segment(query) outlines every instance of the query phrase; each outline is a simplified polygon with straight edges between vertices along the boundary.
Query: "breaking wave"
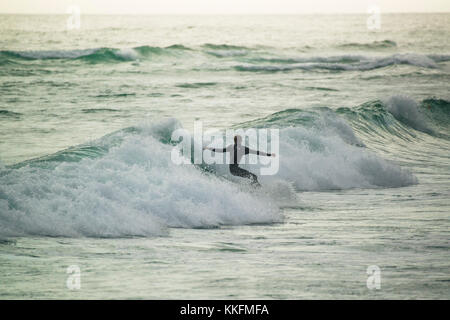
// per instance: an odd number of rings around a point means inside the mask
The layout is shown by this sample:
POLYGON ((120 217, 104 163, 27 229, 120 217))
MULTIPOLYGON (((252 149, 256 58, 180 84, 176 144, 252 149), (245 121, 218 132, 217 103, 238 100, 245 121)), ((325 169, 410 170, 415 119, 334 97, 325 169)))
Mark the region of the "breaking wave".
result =
MULTIPOLYGON (((0 168, 0 236, 41 235, 76 237, 81 236, 98 237, 151 236, 165 235, 170 227, 195 228, 213 228, 218 226, 276 222, 282 219, 276 198, 293 191, 322 191, 334 189, 402 187, 418 183, 417 178, 409 171, 369 150, 359 136, 366 130, 379 131, 395 135, 438 134, 440 129, 449 130, 449 102, 437 99, 427 99, 418 104, 407 97, 395 96, 383 101, 372 101, 356 107, 333 110, 328 108, 288 109, 269 116, 240 124, 235 128, 280 128, 279 172, 273 176, 260 176, 263 190, 255 191, 240 178, 232 177, 226 166, 176 165, 171 161, 170 155, 174 145, 171 139, 172 131, 181 127, 177 119, 168 119, 150 124, 142 124, 114 132, 86 145, 75 146, 47 156, 0 168), (273 191, 264 194, 264 186, 273 191)), ((259 165, 244 165, 248 170, 258 173, 259 165)))
MULTIPOLYGON (((368 71, 395 65, 408 65, 428 69, 438 68, 439 64, 450 61, 450 55, 434 54, 399 53, 388 55, 352 55, 348 54, 329 56, 306 55, 296 56, 288 56, 272 48, 246 47, 230 45, 224 45, 207 44, 193 48, 189 48, 179 44, 166 47, 142 46, 131 48, 102 48, 74 50, 10 51, 0 51, 0 65, 13 65, 29 60, 66 60, 97 64, 98 63, 118 63, 130 61, 151 61, 155 59, 169 59, 169 63, 174 59, 193 62, 203 58, 210 63, 219 63, 212 69, 218 71, 232 69, 243 72, 265 72, 270 73, 297 70, 313 71, 317 70, 338 71, 368 71), (222 59, 227 59, 227 63, 223 64, 222 59)), ((391 42, 382 41, 381 44, 386 45, 391 42)), ((208 63, 199 67, 208 67, 208 63)), ((192 67, 197 68, 194 63, 192 67)))

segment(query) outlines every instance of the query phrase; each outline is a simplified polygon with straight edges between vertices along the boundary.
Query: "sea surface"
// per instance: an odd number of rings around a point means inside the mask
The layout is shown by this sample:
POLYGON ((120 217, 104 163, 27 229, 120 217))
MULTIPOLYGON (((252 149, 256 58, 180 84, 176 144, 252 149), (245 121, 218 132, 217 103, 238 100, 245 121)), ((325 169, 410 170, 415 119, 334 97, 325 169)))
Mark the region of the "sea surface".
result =
MULTIPOLYGON (((371 29, 368 15, 249 16, 101 16, 81 15, 80 29, 71 29, 70 16, 0 15, 0 299, 450 299, 450 14, 381 14, 380 29, 371 29), (259 176, 263 188, 255 190, 240 178, 231 178, 226 166, 176 165, 171 160, 171 132, 182 127, 192 132, 195 121, 202 121, 205 129, 276 128, 280 131, 279 170, 275 176, 259 176), (368 268, 380 272, 368 275, 368 268)), ((248 170, 258 173, 258 166, 244 165, 248 170)))

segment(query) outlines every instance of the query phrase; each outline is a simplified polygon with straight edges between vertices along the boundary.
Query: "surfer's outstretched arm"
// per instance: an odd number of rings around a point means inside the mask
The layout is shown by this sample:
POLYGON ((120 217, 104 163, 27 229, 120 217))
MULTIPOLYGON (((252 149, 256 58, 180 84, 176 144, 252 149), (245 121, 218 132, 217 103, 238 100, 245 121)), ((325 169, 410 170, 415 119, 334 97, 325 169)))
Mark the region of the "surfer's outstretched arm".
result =
POLYGON ((258 155, 267 156, 275 157, 275 153, 268 153, 261 151, 255 150, 249 149, 251 148, 246 147, 245 152, 245 154, 254 154, 258 155))
POLYGON ((229 151, 228 148, 229 147, 223 148, 215 148, 205 147, 202 149, 206 150, 210 150, 210 151, 223 153, 229 151))

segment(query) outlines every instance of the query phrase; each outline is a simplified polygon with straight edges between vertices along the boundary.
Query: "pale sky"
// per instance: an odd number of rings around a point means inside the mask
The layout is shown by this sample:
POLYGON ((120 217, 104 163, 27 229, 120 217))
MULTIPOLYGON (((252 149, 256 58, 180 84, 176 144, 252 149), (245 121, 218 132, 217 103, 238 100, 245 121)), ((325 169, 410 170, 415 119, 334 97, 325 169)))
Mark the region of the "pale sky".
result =
POLYGON ((79 7, 82 13, 87 14, 272 14, 297 14, 320 13, 367 13, 367 9, 374 5, 378 6, 382 12, 450 12, 450 0, 0 0, 0 13, 66 14, 68 7, 75 5, 79 7))

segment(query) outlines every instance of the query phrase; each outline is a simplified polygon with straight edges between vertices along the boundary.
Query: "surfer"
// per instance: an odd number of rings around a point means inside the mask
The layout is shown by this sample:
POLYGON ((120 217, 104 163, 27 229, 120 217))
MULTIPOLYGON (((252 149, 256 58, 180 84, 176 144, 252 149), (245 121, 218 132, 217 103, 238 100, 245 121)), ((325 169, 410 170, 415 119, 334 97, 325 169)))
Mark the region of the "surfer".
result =
POLYGON ((231 162, 229 166, 230 172, 232 175, 241 177, 251 179, 253 185, 260 186, 256 175, 246 170, 239 167, 238 164, 243 156, 249 154, 253 154, 265 156, 270 156, 275 157, 275 153, 266 153, 261 151, 253 150, 249 148, 242 145, 242 137, 238 135, 234 136, 234 145, 230 145, 225 148, 213 148, 205 147, 205 149, 215 152, 230 152, 230 156, 231 162))

